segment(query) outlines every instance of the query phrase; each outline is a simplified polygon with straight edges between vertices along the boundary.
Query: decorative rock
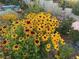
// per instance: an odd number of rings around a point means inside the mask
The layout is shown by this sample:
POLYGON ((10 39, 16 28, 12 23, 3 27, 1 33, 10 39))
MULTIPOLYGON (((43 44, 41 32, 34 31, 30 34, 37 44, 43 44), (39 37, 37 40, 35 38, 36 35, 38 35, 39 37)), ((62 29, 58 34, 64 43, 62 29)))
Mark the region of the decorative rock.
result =
POLYGON ((72 23, 72 27, 74 30, 78 30, 79 32, 79 21, 76 21, 72 23))

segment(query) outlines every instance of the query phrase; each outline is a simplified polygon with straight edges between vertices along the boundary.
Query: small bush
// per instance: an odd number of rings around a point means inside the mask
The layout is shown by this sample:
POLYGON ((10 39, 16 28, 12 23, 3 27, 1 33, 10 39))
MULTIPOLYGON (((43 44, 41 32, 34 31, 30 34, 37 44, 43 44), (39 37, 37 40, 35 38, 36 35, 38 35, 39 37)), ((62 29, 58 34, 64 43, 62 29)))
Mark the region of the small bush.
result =
POLYGON ((72 22, 75 21, 71 18, 67 18, 69 19, 63 20, 62 21, 59 28, 58 29, 59 32, 63 35, 68 35, 68 33, 71 28, 72 22))
POLYGON ((79 16, 79 2, 77 2, 74 6, 72 11, 74 14, 79 16))

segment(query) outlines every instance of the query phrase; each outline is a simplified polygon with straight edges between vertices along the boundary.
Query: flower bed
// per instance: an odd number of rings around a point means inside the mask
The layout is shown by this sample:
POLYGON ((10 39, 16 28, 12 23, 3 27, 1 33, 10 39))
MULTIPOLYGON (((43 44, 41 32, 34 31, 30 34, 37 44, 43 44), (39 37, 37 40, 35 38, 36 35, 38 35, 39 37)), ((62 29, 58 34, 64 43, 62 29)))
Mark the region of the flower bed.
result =
MULTIPOLYGON (((60 27, 59 26, 60 21, 54 16, 53 16, 49 13, 44 12, 41 12, 37 13, 29 13, 29 14, 24 16, 24 19, 18 20, 17 19, 17 18, 13 16, 14 17, 6 17, 10 15, 3 16, 3 19, 8 19, 7 21, 11 23, 7 25, 2 24, 0 27, 0 35, 3 39, 0 44, 0 46, 2 50, 4 56, 6 57, 7 55, 9 56, 10 54, 11 58, 12 59, 39 59, 50 58, 49 55, 50 52, 52 52, 54 53, 50 55, 52 55, 51 59, 52 58, 60 59, 69 58, 70 54, 71 56, 72 48, 68 47, 64 40, 63 39, 58 31, 56 31, 56 28, 60 27), (66 52, 68 53, 65 53, 66 52)), ((2 58, 4 58, 3 56, 2 58)), ((2 22, 2 19, 1 20, 2 22)))

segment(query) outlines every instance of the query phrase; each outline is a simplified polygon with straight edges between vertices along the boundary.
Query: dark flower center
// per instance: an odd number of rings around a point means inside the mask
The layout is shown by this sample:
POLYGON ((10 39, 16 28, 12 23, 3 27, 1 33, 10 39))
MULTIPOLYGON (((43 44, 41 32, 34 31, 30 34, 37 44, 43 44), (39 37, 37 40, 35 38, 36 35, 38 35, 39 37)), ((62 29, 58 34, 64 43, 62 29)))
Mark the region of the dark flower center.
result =
POLYGON ((17 21, 16 24, 18 23, 17 21))
POLYGON ((39 41, 37 40, 34 42, 39 43, 39 41))
POLYGON ((43 26, 40 27, 43 28, 43 26))
POLYGON ((17 44, 15 47, 16 48, 18 48, 17 44))
POLYGON ((1 28, 0 31, 2 30, 1 28))
POLYGON ((27 32, 30 30, 28 29, 24 30, 27 32))
POLYGON ((30 21, 27 21, 27 24, 30 24, 30 21))
POLYGON ((29 34, 27 34, 27 37, 29 37, 29 34))
POLYGON ((8 41, 3 41, 3 44, 6 44, 7 42, 8 41))
POLYGON ((31 34, 35 34, 32 30, 31 33, 31 34))
POLYGON ((3 26, 3 28, 6 28, 6 26, 3 26))
POLYGON ((44 38, 46 39, 45 35, 44 38))
POLYGON ((42 17, 40 16, 39 16, 40 18, 42 17))

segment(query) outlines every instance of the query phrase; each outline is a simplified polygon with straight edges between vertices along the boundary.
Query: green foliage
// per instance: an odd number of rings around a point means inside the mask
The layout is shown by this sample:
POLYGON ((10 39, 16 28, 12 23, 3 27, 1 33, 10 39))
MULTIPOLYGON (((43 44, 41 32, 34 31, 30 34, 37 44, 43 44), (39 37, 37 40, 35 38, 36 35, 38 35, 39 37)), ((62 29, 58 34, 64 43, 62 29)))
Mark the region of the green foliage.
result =
POLYGON ((39 48, 35 46, 33 42, 34 42, 34 38, 32 37, 31 36, 28 40, 27 45, 28 47, 25 49, 28 50, 27 52, 29 56, 28 55, 28 59, 41 59, 40 49, 39 48))
POLYGON ((78 34, 79 36, 79 31, 75 30, 71 30, 69 33, 69 35, 74 43, 78 41, 79 41, 79 37, 78 34))
POLYGON ((0 0, 1 3, 9 5, 10 3, 11 5, 14 4, 12 5, 18 4, 18 0, 0 0))
POLYGON ((69 19, 62 20, 61 24, 60 22, 60 28, 59 26, 58 30, 62 35, 68 35, 68 33, 71 28, 72 22, 75 21, 71 18, 67 18, 69 19))
POLYGON ((75 4, 76 3, 72 1, 60 0, 59 1, 59 6, 63 7, 72 8, 75 4), (65 1, 65 2, 64 3, 64 1, 65 1))
POLYGON ((59 0, 59 4, 61 7, 65 6, 64 3, 65 5, 64 0, 59 0))
POLYGON ((34 5, 36 4, 32 5, 29 5, 25 12, 29 13, 30 12, 37 12, 44 11, 44 9, 38 5, 34 5))
POLYGON ((19 25, 16 30, 16 34, 21 37, 22 36, 24 35, 24 30, 22 26, 20 25, 19 25))
POLYGON ((74 20, 71 18, 67 20, 62 20, 61 24, 60 22, 60 28, 59 26, 58 30, 62 35, 66 35, 68 37, 72 39, 69 39, 73 41, 71 42, 75 42, 79 41, 79 37, 78 34, 79 36, 79 31, 75 30, 74 30, 71 28, 72 24, 75 20, 74 20))
POLYGON ((61 59, 69 59, 69 55, 70 57, 74 50, 74 48, 72 48, 69 44, 65 44, 65 46, 60 46, 60 52, 59 50, 60 54, 59 52, 60 58, 61 59))
POLYGON ((75 15, 79 15, 79 0, 74 6, 72 11, 75 15))

